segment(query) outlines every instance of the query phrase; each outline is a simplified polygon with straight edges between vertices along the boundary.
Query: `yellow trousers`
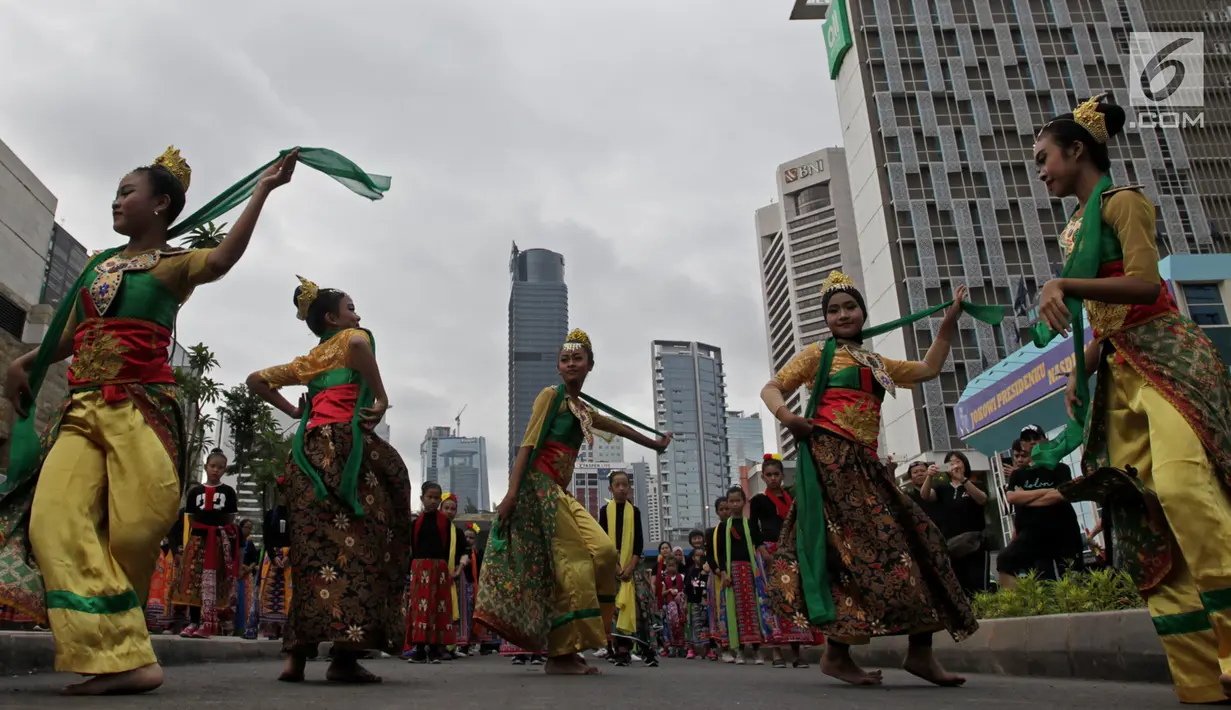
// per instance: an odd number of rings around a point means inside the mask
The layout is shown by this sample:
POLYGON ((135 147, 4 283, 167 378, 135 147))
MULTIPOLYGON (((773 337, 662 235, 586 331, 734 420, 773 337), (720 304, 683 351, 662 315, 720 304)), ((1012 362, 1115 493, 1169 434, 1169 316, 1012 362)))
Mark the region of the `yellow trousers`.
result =
POLYGON ((557 509, 555 534, 552 544, 555 583, 551 631, 548 640, 548 657, 556 657, 606 647, 608 633, 611 628, 615 602, 618 560, 615 545, 593 517, 570 495, 562 495, 557 509))
POLYGON ((1231 543, 1231 500, 1217 479, 1199 438, 1177 409, 1128 364, 1118 363, 1112 357, 1108 421, 1108 450, 1112 466, 1136 468, 1143 483, 1157 495, 1178 544, 1171 572, 1147 602, 1165 650, 1179 700, 1188 703, 1207 703, 1225 699, 1219 680, 1220 673, 1231 673, 1231 543))
POLYGON ((31 512, 30 542, 45 583, 49 621, 55 642, 57 671, 90 675, 109 674, 135 669, 157 662, 146 627, 143 608, 160 551, 159 546, 177 516, 180 488, 176 467, 163 444, 131 401, 108 406, 98 391, 74 393, 59 434, 41 470, 31 512))

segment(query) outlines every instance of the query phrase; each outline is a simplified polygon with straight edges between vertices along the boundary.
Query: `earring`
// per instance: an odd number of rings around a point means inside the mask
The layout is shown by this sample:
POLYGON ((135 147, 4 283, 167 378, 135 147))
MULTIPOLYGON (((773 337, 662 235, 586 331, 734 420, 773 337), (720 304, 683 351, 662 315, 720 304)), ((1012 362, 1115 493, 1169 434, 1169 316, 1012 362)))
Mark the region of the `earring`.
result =
POLYGON ((156 216, 160 215, 160 210, 155 209, 154 214, 156 216))

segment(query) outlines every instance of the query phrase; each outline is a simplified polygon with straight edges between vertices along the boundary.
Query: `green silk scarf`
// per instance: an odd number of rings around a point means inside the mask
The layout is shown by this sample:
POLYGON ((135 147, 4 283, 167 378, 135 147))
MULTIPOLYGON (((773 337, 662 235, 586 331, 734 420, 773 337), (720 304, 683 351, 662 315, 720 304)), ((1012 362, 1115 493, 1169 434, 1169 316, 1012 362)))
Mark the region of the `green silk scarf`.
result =
MULTIPOLYGON (((1063 302, 1071 315, 1072 336, 1076 357, 1072 377, 1076 377, 1076 395, 1081 404, 1073 406, 1074 414, 1069 419, 1062 435, 1053 440, 1037 444, 1032 455, 1035 464, 1052 470, 1065 457, 1081 445, 1090 413, 1089 373, 1086 373, 1083 304, 1080 299, 1066 295, 1063 302)), ((1082 216, 1082 222, 1076 233, 1074 245, 1061 272, 1061 278, 1084 279, 1097 278, 1100 265, 1100 242, 1104 228, 1101 210, 1103 193, 1112 186, 1112 180, 1105 175, 1088 198, 1082 216)), ((1032 341, 1036 347, 1044 347, 1059 335, 1041 320, 1031 328, 1032 341)))
MULTIPOLYGON (((836 614, 831 595, 827 561, 827 544, 822 492, 817 477, 819 469, 805 440, 799 447, 803 454, 798 459, 798 471, 796 479, 796 539, 801 582, 810 624, 817 626, 835 620, 836 614)), ((807 405, 806 416, 814 412, 828 384, 828 378, 836 351, 836 339, 829 337, 822 349, 822 356, 807 405)), ((866 339, 901 328, 952 306, 953 300, 882 325, 864 329, 861 336, 866 339)), ((1003 306, 963 303, 963 310, 977 320, 989 324, 999 324, 1004 316, 1003 306)))

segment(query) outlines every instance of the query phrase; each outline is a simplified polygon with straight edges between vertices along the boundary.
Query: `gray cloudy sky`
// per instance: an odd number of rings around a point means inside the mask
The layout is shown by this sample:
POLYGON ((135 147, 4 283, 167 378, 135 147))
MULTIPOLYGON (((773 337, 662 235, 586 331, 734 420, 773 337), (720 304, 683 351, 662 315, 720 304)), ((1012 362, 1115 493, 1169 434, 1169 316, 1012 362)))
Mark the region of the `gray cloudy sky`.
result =
MULTIPOLYGON (((372 172, 393 175, 393 189, 382 202, 369 203, 308 168, 270 201, 245 259, 223 282, 200 290, 182 312, 178 328, 184 342, 204 341, 218 353, 224 382, 235 385, 251 370, 289 360, 314 344, 290 303, 296 273, 353 294, 365 325, 373 329, 391 404, 392 437, 418 482, 420 441, 428 426, 448 424, 464 404, 463 434, 487 436, 494 501, 506 491, 508 256, 511 244, 557 250, 566 257, 571 326, 585 328, 594 340, 599 364, 586 390, 642 421, 651 422, 650 340, 698 339, 724 349, 731 408, 760 411, 758 393, 768 371, 752 212, 774 196, 774 168, 781 162, 841 141, 819 23, 789 23, 790 0, 625 0, 610 2, 417 0, 413 2, 233 1, 166 3, 151 0, 0 2, 0 136, 59 198, 58 218, 90 249, 113 245, 108 206, 120 176, 175 143, 194 167, 188 212, 282 149, 295 145, 332 147, 372 172)), ((629 459, 649 454, 630 443, 629 459)))

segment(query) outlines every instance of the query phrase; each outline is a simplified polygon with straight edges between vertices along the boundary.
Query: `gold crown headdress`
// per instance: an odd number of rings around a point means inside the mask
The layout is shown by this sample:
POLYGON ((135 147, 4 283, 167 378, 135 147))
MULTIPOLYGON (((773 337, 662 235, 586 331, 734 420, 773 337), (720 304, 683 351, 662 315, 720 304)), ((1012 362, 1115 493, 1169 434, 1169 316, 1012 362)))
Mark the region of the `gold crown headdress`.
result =
POLYGON ((164 153, 154 160, 153 164, 165 168, 180 181, 185 191, 189 188, 192 170, 188 163, 182 157, 179 150, 173 146, 169 146, 164 153))
POLYGON ((1099 104, 1106 95, 1105 93, 1090 98, 1079 106, 1073 112, 1074 121, 1081 125, 1099 144, 1105 144, 1109 141, 1110 137, 1106 127, 1106 122, 1104 114, 1098 110, 1099 104))
POLYGON ((822 284, 821 289, 821 295, 824 296, 834 291, 855 290, 855 284, 851 278, 838 270, 835 270, 830 272, 822 284))
POLYGON ((315 283, 297 275, 301 285, 300 293, 296 300, 299 320, 306 320, 308 312, 312 304, 319 295, 319 287, 315 283))
POLYGON ((589 336, 583 331, 579 329, 575 329, 568 334, 562 350, 587 349, 592 349, 592 345, 589 336))

